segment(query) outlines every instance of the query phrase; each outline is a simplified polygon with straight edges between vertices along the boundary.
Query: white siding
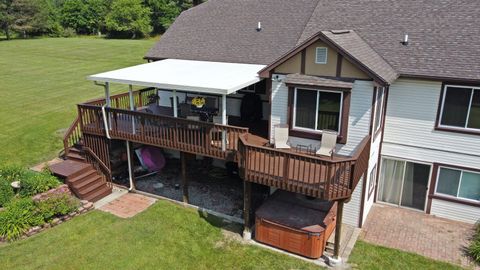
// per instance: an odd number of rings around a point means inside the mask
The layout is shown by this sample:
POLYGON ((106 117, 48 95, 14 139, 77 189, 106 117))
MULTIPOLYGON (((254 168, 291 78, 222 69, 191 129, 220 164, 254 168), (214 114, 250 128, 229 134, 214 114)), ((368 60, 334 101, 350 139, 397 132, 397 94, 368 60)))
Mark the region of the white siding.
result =
POLYGON ((383 148, 382 155, 385 155, 427 162, 437 162, 480 169, 480 136, 434 130, 437 113, 441 89, 441 83, 428 81, 402 79, 395 82, 390 88, 388 99, 386 122, 383 148))
POLYGON ((356 188, 352 194, 350 201, 344 205, 343 219, 343 223, 356 227, 358 227, 359 223, 361 205, 361 201, 363 184, 363 177, 358 184, 356 188))
MULTIPOLYGON (((381 155, 395 157, 413 161, 417 161, 429 163, 442 163, 476 169, 480 169, 480 136, 434 130, 442 86, 440 82, 417 80, 400 79, 390 86, 388 99, 384 139, 381 155)), ((473 222, 480 217, 480 208, 445 201, 433 200, 432 204, 431 213, 438 216, 462 221, 473 222)))
MULTIPOLYGON (((362 81, 356 80, 351 93, 351 98, 348 133, 347 143, 345 145, 341 144, 337 144, 336 153, 344 155, 351 155, 362 139, 369 134, 371 112, 371 108, 373 93, 373 83, 370 81, 362 81)), ((271 131, 276 124, 288 124, 288 88, 282 81, 272 81, 271 125, 271 131)), ((318 148, 320 143, 320 140, 313 140, 294 137, 290 137, 290 141, 292 145, 302 144, 303 145, 311 145, 318 148)), ((279 75, 280 80, 284 79, 285 75, 279 75)), ((271 132, 271 140, 273 143, 273 132, 271 132)))
MULTIPOLYGON (((368 198, 368 197, 370 181, 374 180, 376 179, 371 179, 370 174, 370 173, 377 164, 377 171, 379 168, 378 162, 378 158, 380 153, 381 132, 380 132, 372 143, 371 147, 369 163, 367 174, 367 178, 365 194, 362 224, 365 222, 369 212, 374 202, 374 193, 373 191, 370 198, 368 198)), ((375 182, 374 185, 376 184, 375 182)))
MULTIPOLYGON (((272 80, 271 107, 271 114, 270 119, 271 125, 270 130, 273 131, 273 127, 278 124, 287 124, 288 110, 288 90, 287 86, 283 82, 286 76, 282 75, 275 75, 272 77, 278 77, 279 80, 272 80)), ((270 132, 270 140, 273 144, 273 132, 270 132)))
POLYGON ((480 220, 480 208, 478 207, 470 206, 452 202, 449 202, 442 200, 433 199, 432 201, 431 214, 437 216, 446 218, 465 222, 470 223, 474 223, 480 220))

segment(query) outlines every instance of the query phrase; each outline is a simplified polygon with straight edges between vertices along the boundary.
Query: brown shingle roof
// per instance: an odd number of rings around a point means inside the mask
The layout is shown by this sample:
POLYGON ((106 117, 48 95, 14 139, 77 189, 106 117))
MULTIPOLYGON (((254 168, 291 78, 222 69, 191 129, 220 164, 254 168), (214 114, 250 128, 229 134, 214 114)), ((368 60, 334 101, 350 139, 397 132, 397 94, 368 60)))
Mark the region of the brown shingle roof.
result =
POLYGON ((322 30, 341 29, 353 29, 364 41, 399 73, 404 76, 421 77, 436 77, 480 81, 480 1, 472 0, 365 0, 361 1, 341 0, 241 0, 210 0, 203 4, 183 13, 162 38, 147 54, 146 58, 173 58, 259 64, 269 64, 296 46, 322 30), (400 43, 405 33, 410 35, 409 45, 405 46, 400 43), (262 21, 263 31, 254 31, 258 21, 262 21))
POLYGON ((385 82, 389 84, 393 82, 398 76, 397 72, 391 67, 389 63, 378 54, 357 34, 353 31, 347 31, 322 31, 323 36, 332 42, 344 52, 348 54, 356 60, 359 65, 363 65, 369 72, 375 74, 375 77, 381 78, 385 82))
POLYGON ((146 58, 171 58, 195 60, 258 64, 268 64, 295 46, 319 0, 290 0, 286 1, 272 0, 210 0, 205 3, 184 12, 180 15, 156 45, 147 53, 146 58), (262 31, 256 31, 258 22, 262 23, 262 31))

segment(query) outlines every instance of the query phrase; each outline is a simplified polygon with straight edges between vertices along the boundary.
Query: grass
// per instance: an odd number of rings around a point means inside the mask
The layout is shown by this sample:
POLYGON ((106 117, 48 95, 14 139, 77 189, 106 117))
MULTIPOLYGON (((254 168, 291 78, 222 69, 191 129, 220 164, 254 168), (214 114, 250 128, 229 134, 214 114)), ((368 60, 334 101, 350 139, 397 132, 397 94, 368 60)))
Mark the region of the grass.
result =
POLYGON ((387 269, 392 270, 398 269, 399 270, 415 270, 419 269, 426 270, 435 270, 440 269, 444 270, 455 269, 462 269, 464 268, 447 263, 433 260, 416 254, 379 246, 370 244, 360 240, 356 244, 348 262, 352 264, 354 269, 379 270, 387 269))
POLYGON ((0 269, 165 269, 319 269, 318 266, 281 254, 255 246, 245 245, 224 236, 219 228, 212 225, 193 210, 184 208, 165 201, 159 201, 146 211, 130 219, 121 219, 107 213, 95 211, 79 217, 27 239, 0 247, 0 269))
POLYGON ((61 139, 64 131, 71 123, 76 115, 76 104, 95 97, 103 97, 103 89, 86 80, 87 75, 146 62, 142 58, 148 49, 154 44, 155 40, 111 40, 95 38, 37 38, 39 39, 0 41, 0 121, 1 125, 0 134, 0 163, 15 163, 25 165, 31 165, 55 157, 62 148, 62 143, 61 139))

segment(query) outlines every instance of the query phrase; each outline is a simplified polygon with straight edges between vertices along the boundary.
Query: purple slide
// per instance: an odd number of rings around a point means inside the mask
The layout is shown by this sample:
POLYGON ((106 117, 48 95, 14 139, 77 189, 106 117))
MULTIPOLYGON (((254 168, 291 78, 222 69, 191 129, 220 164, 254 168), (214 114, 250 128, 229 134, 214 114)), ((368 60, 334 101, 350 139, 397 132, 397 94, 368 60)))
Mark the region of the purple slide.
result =
POLYGON ((141 148, 141 157, 145 165, 150 172, 159 171, 164 168, 165 164, 166 163, 165 158, 160 148, 149 146, 145 146, 141 148))

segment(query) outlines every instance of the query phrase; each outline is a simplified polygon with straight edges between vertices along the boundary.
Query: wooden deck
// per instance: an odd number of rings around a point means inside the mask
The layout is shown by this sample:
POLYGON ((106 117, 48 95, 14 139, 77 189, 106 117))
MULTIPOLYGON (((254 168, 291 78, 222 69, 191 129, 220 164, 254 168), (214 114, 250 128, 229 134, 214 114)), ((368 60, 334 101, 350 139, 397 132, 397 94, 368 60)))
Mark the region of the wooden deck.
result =
POLYGON ((243 171, 243 177, 247 181, 270 186, 315 197, 333 200, 350 197, 358 182, 367 169, 370 149, 370 136, 367 136, 358 146, 354 156, 350 157, 342 156, 335 156, 332 158, 315 156, 293 150, 274 149, 269 147, 259 145, 259 139, 256 137, 251 138, 250 134, 241 135, 239 144, 240 166, 243 171))
MULTIPOLYGON (((86 143, 90 160, 108 176, 109 172, 109 149, 107 135, 112 139, 125 140, 193 154, 231 161, 238 162, 241 175, 245 181, 256 183, 329 200, 336 200, 349 198, 361 178, 367 171, 370 147, 370 136, 365 137, 352 156, 320 157, 297 149, 285 150, 272 148, 266 139, 249 133, 249 129, 245 128, 177 118, 165 115, 159 115, 138 111, 129 111, 128 95, 121 94, 112 97, 112 107, 101 110, 105 100, 95 100, 88 103, 78 105, 79 116, 67 133, 64 140, 65 148, 82 140, 86 143)), ((151 90, 136 91, 134 98, 136 109, 146 103, 146 98, 151 90)))

